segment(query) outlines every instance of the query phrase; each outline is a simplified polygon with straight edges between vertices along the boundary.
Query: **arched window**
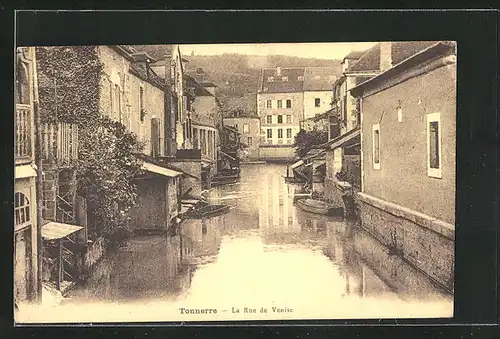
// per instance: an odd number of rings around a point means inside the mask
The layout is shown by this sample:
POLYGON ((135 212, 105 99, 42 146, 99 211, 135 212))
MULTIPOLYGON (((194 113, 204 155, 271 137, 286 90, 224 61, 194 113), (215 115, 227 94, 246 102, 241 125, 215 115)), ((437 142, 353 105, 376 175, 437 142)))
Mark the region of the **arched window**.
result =
POLYGON ((30 204, 28 198, 22 193, 16 191, 14 199, 15 226, 29 225, 30 221, 30 204))

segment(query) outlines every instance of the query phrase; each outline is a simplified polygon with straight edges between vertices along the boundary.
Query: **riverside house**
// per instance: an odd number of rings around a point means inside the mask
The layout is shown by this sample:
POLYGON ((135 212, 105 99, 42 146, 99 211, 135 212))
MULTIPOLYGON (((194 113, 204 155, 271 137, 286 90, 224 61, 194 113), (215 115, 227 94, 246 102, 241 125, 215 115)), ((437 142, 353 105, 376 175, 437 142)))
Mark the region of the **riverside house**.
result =
POLYGON ((339 128, 340 134, 336 136, 330 132, 330 141, 323 146, 327 149, 326 158, 325 198, 334 203, 341 203, 340 198, 343 193, 351 188, 356 192, 361 190, 361 153, 360 128, 362 120, 360 106, 360 98, 355 97, 351 91, 355 86, 368 80, 435 43, 431 41, 420 41, 418 42, 395 42, 389 45, 380 43, 363 52, 355 51, 348 54, 342 61, 343 75, 334 83, 333 94, 333 106, 332 111, 336 117, 339 128))
POLYGON ((165 156, 165 121, 170 117, 165 112, 165 81, 155 72, 151 66, 156 60, 147 54, 128 46, 98 46, 100 59, 104 66, 104 73, 101 79, 101 108, 103 112, 110 112, 111 118, 124 124, 130 132, 136 134, 144 146, 142 154, 136 155, 143 160, 144 177, 137 181, 138 191, 137 206, 129 212, 132 219, 132 229, 137 230, 146 229, 165 229, 176 222, 180 204, 179 197, 182 172, 171 168, 162 161, 165 156))
POLYGON ((295 136, 303 126, 303 121, 314 116, 319 113, 324 113, 331 105, 331 89, 338 72, 336 68, 328 67, 282 68, 278 66, 274 69, 263 69, 260 76, 257 94, 257 112, 261 120, 261 131, 260 154, 261 160, 270 160, 287 161, 294 158, 294 150, 292 146, 295 136))
MULTIPOLYGON (((164 132, 165 116, 165 87, 164 82, 149 65, 155 60, 147 54, 139 52, 130 46, 118 45, 92 46, 70 47, 81 65, 99 62, 103 67, 97 81, 88 77, 77 81, 88 81, 86 85, 89 89, 81 100, 89 102, 96 100, 100 114, 124 125, 127 131, 134 133, 144 147, 141 153, 137 153, 137 157, 141 158, 146 175, 137 182, 139 195, 137 207, 130 211, 132 230, 145 229, 166 228, 170 220, 175 220, 180 204, 178 200, 179 181, 182 173, 172 169, 161 162, 162 158, 165 154, 165 136, 164 132), (97 93, 96 98, 90 97, 91 93, 97 93)), ((57 75, 69 71, 64 69, 55 69, 54 72, 41 72, 48 105, 52 102, 49 94, 55 92, 51 85, 55 82, 57 86, 58 100, 64 100, 64 90, 72 85, 58 81, 57 75)), ((87 223, 89 228, 93 227, 92 206, 87 206, 87 223)), ((45 58, 50 58, 52 53, 45 53, 45 58)), ((49 49, 60 49, 65 47, 49 47, 49 49)))
POLYGON ((453 41, 428 42, 402 60, 395 57, 403 50, 410 52, 414 43, 382 43, 376 48, 380 51, 380 64, 386 66, 381 73, 351 89, 351 94, 360 99, 361 119, 361 191, 358 195, 361 225, 375 234, 384 245, 402 254, 404 258, 447 289, 453 292, 454 270, 455 214, 456 104, 456 45, 453 41))
POLYGON ((193 140, 193 149, 200 149, 201 155, 202 177, 205 178, 205 185, 210 182, 212 177, 216 175, 217 171, 218 147, 219 141, 218 128, 221 122, 221 116, 218 99, 215 95, 215 85, 207 82, 199 82, 196 78, 186 74, 184 77, 189 88, 193 88, 194 100, 191 109, 191 113, 193 140))
POLYGON ((14 298, 16 303, 35 300, 37 296, 38 267, 37 260, 37 248, 38 244, 37 229, 37 196, 35 179, 37 175, 35 160, 34 98, 35 94, 34 79, 36 73, 34 48, 18 48, 16 53, 15 76, 15 119, 14 123, 15 141, 14 147, 15 167, 14 199, 14 298))

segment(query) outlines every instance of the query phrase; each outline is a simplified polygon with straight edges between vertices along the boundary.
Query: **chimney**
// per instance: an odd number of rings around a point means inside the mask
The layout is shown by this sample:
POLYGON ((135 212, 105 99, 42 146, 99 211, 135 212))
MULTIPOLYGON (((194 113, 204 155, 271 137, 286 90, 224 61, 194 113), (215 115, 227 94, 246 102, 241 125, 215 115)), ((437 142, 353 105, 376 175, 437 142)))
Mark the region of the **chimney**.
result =
POLYGON ((380 71, 383 72, 392 67, 392 43, 390 42, 381 42, 380 45, 380 71))
POLYGON ((276 69, 276 74, 277 76, 281 76, 281 67, 277 66, 276 69))

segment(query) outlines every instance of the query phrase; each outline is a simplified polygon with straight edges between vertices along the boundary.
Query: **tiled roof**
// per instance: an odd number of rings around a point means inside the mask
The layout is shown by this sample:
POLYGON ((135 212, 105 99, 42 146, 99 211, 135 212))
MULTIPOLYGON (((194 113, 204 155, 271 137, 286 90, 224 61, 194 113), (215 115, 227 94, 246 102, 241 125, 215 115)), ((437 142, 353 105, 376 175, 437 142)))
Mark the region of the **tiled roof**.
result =
MULTIPOLYGON (((392 58, 392 65, 398 64, 404 60, 424 49, 434 45, 438 41, 412 41, 408 42, 392 42, 391 46, 392 58)), ((379 71, 380 67, 380 42, 368 50, 359 60, 349 67, 346 73, 354 72, 373 71, 379 71)))
POLYGON ((307 67, 304 71, 304 80, 303 87, 304 91, 328 91, 333 88, 333 84, 340 75, 341 71, 340 67, 307 67))
POLYGON ((276 69, 274 68, 272 69, 263 69, 259 81, 259 91, 266 93, 276 93, 299 92, 303 91, 303 84, 304 68, 281 68, 281 74, 277 75, 276 69), (302 79, 298 78, 302 76, 302 79))

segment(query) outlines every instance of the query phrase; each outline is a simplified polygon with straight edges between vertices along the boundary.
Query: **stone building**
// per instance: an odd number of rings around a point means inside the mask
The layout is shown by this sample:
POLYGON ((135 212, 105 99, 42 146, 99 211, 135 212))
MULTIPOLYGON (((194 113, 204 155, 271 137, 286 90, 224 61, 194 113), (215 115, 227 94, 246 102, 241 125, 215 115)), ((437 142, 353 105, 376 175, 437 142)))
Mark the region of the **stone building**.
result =
MULTIPOLYGON (((165 135, 166 120, 170 119, 170 112, 165 112, 165 81, 155 72, 150 65, 156 61, 152 57, 129 46, 118 45, 94 46, 71 47, 83 68, 89 63, 98 62, 103 66, 97 81, 90 79, 76 79, 72 81, 87 81, 88 92, 82 94, 89 103, 95 100, 100 114, 122 124, 126 130, 135 134, 143 147, 142 152, 136 155, 143 160, 147 176, 137 182, 139 193, 138 205, 135 210, 131 210, 131 228, 136 229, 165 228, 169 220, 166 211, 174 211, 181 203, 168 197, 177 197, 177 193, 173 194, 169 191, 177 192, 179 178, 183 173, 169 168, 163 161, 167 154, 167 145, 172 144, 167 142, 175 137, 170 134, 165 135), (146 213, 145 204, 149 200, 157 202, 158 209, 154 210, 150 209, 148 214, 143 218, 142 214, 146 213), (91 93, 98 93, 94 98, 91 93), (153 193, 152 185, 156 187, 153 193)), ((57 80, 55 75, 46 71, 40 74, 45 93, 51 93, 52 83, 57 80)), ((88 222, 93 223, 92 206, 88 206, 88 222)), ((60 92, 72 84, 65 84, 58 87, 60 92)), ((64 69, 57 69, 55 74, 68 72, 64 69)), ((48 95, 46 105, 51 105, 48 95)), ((50 53, 44 56, 50 59, 50 53)), ((61 47, 50 47, 55 49, 61 47)))
POLYGON ((285 68, 277 67, 273 69, 263 69, 260 76, 257 94, 257 113, 261 120, 261 133, 260 156, 261 160, 290 160, 294 158, 294 150, 292 146, 296 134, 303 128, 302 123, 305 119, 313 116, 317 113, 324 113, 330 107, 331 89, 334 81, 334 77, 338 71, 334 68, 324 67, 312 68, 285 68))
POLYGON ((194 90, 194 101, 192 104, 192 111, 191 115, 193 139, 193 148, 201 150, 201 163, 203 170, 207 172, 207 181, 217 173, 217 167, 219 136, 218 132, 220 121, 220 115, 219 102, 215 95, 214 86, 212 83, 206 83, 207 87, 198 82, 197 80, 189 75, 185 75, 187 85, 194 90))
POLYGON ((146 175, 137 182, 139 192, 137 205, 130 213, 132 228, 136 230, 143 229, 165 229, 178 214, 180 183, 182 172, 168 167, 163 160, 166 156, 166 144, 165 140, 173 137, 168 135, 165 139, 165 121, 171 117, 165 111, 165 81, 154 70, 150 65, 156 61, 146 53, 134 49, 128 46, 114 46, 98 46, 100 60, 104 66, 101 86, 100 105, 103 114, 109 113, 111 118, 124 124, 130 132, 134 133, 144 146, 142 154, 137 154, 143 161, 146 175))
MULTIPOLYGON (((306 120, 314 117, 319 114, 323 114, 331 108, 332 102, 332 91, 333 85, 337 78, 340 71, 339 69, 332 67, 306 67, 304 70, 304 81, 303 85, 304 95, 304 104, 303 102, 304 111, 302 120, 306 120)), ((302 129, 306 129, 304 125, 302 129)))
POLYGON ((37 174, 34 155, 35 138, 34 127, 34 80, 35 72, 34 63, 35 57, 34 48, 18 48, 15 67, 16 74, 15 97, 14 146, 15 168, 14 195, 14 296, 15 302, 32 301, 37 297, 37 287, 38 275, 37 252, 38 239, 37 234, 37 194, 35 181, 37 174))
POLYGON ((227 117, 223 118, 224 125, 233 127, 237 131, 239 132, 240 143, 242 144, 243 148, 242 157, 241 161, 254 161, 260 159, 260 134, 261 130, 260 125, 260 118, 257 116, 238 116, 236 117, 227 117))
POLYGON ((325 196, 330 202, 339 203, 341 191, 337 185, 338 181, 347 182, 358 192, 361 188, 361 166, 360 127, 361 121, 360 100, 351 94, 352 88, 368 80, 384 71, 388 68, 401 62, 434 43, 430 41, 422 42, 396 42, 390 45, 378 44, 365 51, 355 51, 348 54, 342 61, 342 76, 335 81, 333 90, 332 125, 337 124, 339 128, 330 129, 339 131, 339 134, 330 132, 328 143, 323 146, 327 149, 327 155, 325 189, 325 196))
MULTIPOLYGON (((362 99, 361 110, 361 191, 358 195, 362 226, 378 236, 385 245, 401 253, 403 257, 450 291, 453 291, 454 271, 456 126, 456 45, 452 42, 434 42, 399 61, 395 56, 402 43, 383 43, 379 44, 381 73, 350 90, 353 95, 362 99)), ((405 50, 414 45, 407 43, 405 50)))
MULTIPOLYGON (((181 179, 181 197, 188 197, 198 198, 201 196, 202 178, 203 167, 203 162, 207 162, 207 155, 203 161, 201 149, 196 147, 201 147, 199 136, 200 132, 198 128, 196 137, 198 145, 194 145, 194 134, 193 121, 196 96, 196 92, 203 91, 196 83, 193 78, 187 75, 185 64, 189 61, 183 57, 179 45, 173 45, 170 49, 170 54, 165 55, 164 70, 166 84, 165 91, 165 111, 170 113, 170 118, 166 128, 171 137, 170 150, 166 159, 167 163, 181 170, 185 174, 181 179)), ((208 109, 201 104, 202 110, 208 109)), ((208 154, 208 145, 205 153, 208 154)), ((200 98, 199 102, 204 100, 200 98)), ((206 137, 208 140, 208 132, 206 137)))

